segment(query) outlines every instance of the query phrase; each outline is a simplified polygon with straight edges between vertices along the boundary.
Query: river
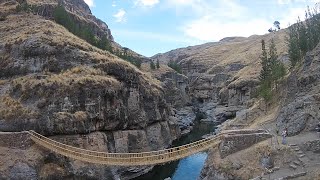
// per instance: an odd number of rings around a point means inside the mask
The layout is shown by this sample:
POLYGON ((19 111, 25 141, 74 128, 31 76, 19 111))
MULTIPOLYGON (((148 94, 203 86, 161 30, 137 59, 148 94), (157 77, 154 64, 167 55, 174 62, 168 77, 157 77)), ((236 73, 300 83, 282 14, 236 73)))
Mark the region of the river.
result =
MULTIPOLYGON (((133 180, 162 180, 170 176, 172 180, 196 180, 199 176, 207 156, 207 152, 201 152, 190 156, 183 159, 162 165, 155 166, 152 171, 142 176, 136 178, 133 180)), ((201 139, 203 135, 213 132, 216 128, 215 124, 211 123, 196 121, 193 130, 187 135, 174 142, 173 141, 173 146, 178 146, 199 140, 201 139)))

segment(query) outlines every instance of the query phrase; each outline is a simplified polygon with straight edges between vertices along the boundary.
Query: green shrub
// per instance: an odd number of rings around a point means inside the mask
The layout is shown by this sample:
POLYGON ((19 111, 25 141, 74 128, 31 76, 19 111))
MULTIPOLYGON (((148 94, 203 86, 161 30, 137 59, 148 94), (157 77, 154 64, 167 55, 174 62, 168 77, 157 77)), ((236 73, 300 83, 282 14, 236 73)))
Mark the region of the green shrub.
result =
POLYGON ((150 63, 150 67, 152 71, 153 70, 157 68, 156 67, 153 61, 151 59, 150 63))
POLYGON ((169 61, 168 66, 175 70, 177 72, 181 74, 182 73, 181 68, 181 67, 178 63, 173 61, 169 61))
POLYGON ((266 82, 262 82, 259 87, 258 90, 259 96, 266 100, 266 101, 270 101, 272 98, 272 89, 270 83, 266 82))
POLYGON ((133 57, 133 56, 128 54, 128 51, 129 49, 125 47, 121 50, 123 51, 118 51, 112 52, 116 55, 122 59, 129 62, 139 68, 141 67, 142 61, 141 59, 133 57))
POLYGON ((29 12, 30 8, 30 7, 27 2, 24 2, 16 6, 16 11, 19 12, 23 12, 21 11, 25 12, 29 12))
POLYGON ((288 52, 291 63, 291 66, 294 67, 298 64, 306 54, 307 52, 312 50, 317 46, 320 41, 320 33, 319 29, 320 25, 320 16, 316 10, 315 9, 312 13, 309 8, 308 8, 305 14, 305 18, 306 18, 305 22, 302 22, 299 17, 298 20, 296 24, 292 25, 288 28, 289 30, 287 41, 288 47, 288 52))
POLYGON ((76 23, 72 16, 67 12, 63 6, 57 6, 54 11, 54 20, 59 24, 63 26, 67 29, 72 33, 81 38, 85 40, 92 45, 97 47, 103 50, 108 50, 106 51, 112 52, 112 49, 111 44, 107 38, 104 34, 100 39, 95 36, 93 30, 90 26, 86 25, 82 25, 76 24, 76 23))
POLYGON ((6 16, 2 15, 0 17, 0 21, 5 21, 6 20, 6 16))
POLYGON ((260 74, 260 85, 258 89, 258 93, 260 97, 264 98, 267 101, 271 100, 273 95, 272 88, 273 85, 277 85, 278 81, 286 75, 286 69, 283 63, 278 60, 278 57, 276 48, 273 38, 269 47, 269 53, 267 53, 264 40, 263 39, 261 43, 262 45, 262 56, 260 57, 261 61, 262 67, 260 74))

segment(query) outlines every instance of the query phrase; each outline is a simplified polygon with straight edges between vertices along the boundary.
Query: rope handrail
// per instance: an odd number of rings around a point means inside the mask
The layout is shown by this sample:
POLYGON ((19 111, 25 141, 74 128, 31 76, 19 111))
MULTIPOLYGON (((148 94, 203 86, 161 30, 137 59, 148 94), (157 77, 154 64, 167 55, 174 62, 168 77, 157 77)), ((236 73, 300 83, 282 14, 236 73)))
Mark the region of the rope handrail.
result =
POLYGON ((55 141, 42 135, 35 132, 35 131, 32 130, 28 132, 30 135, 38 137, 40 139, 44 139, 53 143, 55 143, 59 145, 65 146, 69 148, 74 149, 74 151, 81 151, 81 152, 85 151, 89 153, 98 153, 112 155, 116 155, 114 156, 121 155, 126 155, 141 154, 145 155, 150 154, 160 154, 164 152, 176 151, 180 149, 185 148, 191 147, 194 145, 196 145, 203 142, 203 141, 207 141, 211 139, 215 139, 213 140, 220 138, 220 136, 225 134, 229 134, 229 132, 223 133, 223 132, 217 135, 218 136, 213 136, 208 138, 199 140, 191 143, 180 146, 175 147, 161 150, 144 152, 134 153, 109 153, 96 151, 79 148, 65 144, 55 141))
POLYGON ((29 131, 32 140, 38 144, 55 152, 62 155, 72 158, 88 162, 109 165, 118 165, 122 166, 139 165, 151 165, 168 162, 186 157, 192 154, 206 150, 220 143, 217 141, 222 134, 217 135, 217 136, 204 139, 185 145, 163 150, 146 152, 138 153, 111 153, 95 151, 83 149, 75 147, 58 142, 46 137, 39 134, 34 131, 29 131))
POLYGON ((96 151, 79 148, 65 144, 58 142, 46 137, 39 134, 33 131, 29 131, 33 137, 35 137, 39 139, 40 140, 45 139, 45 140, 55 144, 64 146, 68 148, 72 149, 77 152, 77 151, 82 152, 95 153, 111 155, 117 156, 118 155, 122 155, 120 156, 127 155, 135 155, 133 154, 140 155, 144 155, 144 156, 148 154, 160 154, 168 152, 177 151, 180 149, 188 148, 189 147, 193 147, 196 145, 208 140, 212 139, 214 140, 220 138, 221 134, 212 138, 213 137, 205 139, 204 139, 197 141, 184 145, 162 150, 145 152, 135 153, 109 153, 96 151))

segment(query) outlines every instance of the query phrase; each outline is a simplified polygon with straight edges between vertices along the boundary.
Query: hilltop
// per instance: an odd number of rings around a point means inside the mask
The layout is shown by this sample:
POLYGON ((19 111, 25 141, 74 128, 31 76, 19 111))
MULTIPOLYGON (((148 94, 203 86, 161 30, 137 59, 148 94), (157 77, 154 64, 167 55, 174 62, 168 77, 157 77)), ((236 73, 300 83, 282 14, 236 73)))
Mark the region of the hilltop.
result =
POLYGON ((131 59, 146 61, 146 58, 114 42, 111 32, 106 24, 92 15, 90 9, 82 0, 46 1, 8 1, 0 1, 1 15, 0 34, 0 137, 6 141, 0 141, 0 155, 2 160, 0 164, 0 179, 38 179, 93 178, 100 179, 133 178, 148 171, 153 167, 140 167, 133 170, 129 168, 110 167, 85 163, 61 157, 49 152, 44 151, 29 141, 23 131, 32 129, 44 135, 81 148, 111 152, 138 152, 162 149, 170 146, 172 142, 180 136, 180 130, 172 114, 170 105, 165 101, 164 90, 159 81, 155 79, 148 73, 142 71, 132 63, 131 59), (64 24, 57 23, 54 15, 58 8, 69 19, 75 30, 70 29, 64 24), (87 30, 85 35, 78 32, 79 27, 87 30), (90 37, 94 37, 94 41, 90 41, 90 37))
POLYGON ((272 141, 268 140, 229 155, 219 156, 221 150, 230 148, 227 142, 220 144, 220 150, 212 149, 202 172, 201 178, 245 179, 258 177, 265 172, 265 167, 272 167, 272 177, 281 177, 295 171, 292 167, 301 173, 306 166, 309 171, 302 176, 313 178, 319 177, 316 171, 319 149, 319 142, 314 135, 314 128, 320 118, 315 109, 319 109, 319 45, 307 54, 296 68, 290 70, 274 89, 278 90, 271 102, 267 102, 256 95, 260 84, 259 76, 261 69, 261 43, 263 39, 268 46, 273 38, 279 56, 278 60, 284 63, 289 71, 290 66, 287 42, 288 28, 263 35, 255 35, 248 37, 226 37, 219 41, 174 50, 148 58, 116 43, 107 24, 94 16, 86 3, 82 0, 0 0, 0 140, 0 179, 131 179, 149 171, 154 167, 110 167, 85 163, 60 156, 40 148, 32 142, 24 131, 33 130, 55 140, 80 148, 91 150, 116 153, 152 151, 170 147, 173 141, 190 132, 196 121, 222 124, 218 130, 242 129, 246 128, 265 129, 273 135, 272 141), (290 147, 277 144, 275 140, 284 128, 288 128, 289 140, 296 144, 290 147), (159 68, 151 69, 150 61, 160 62, 159 68), (171 63, 175 65, 174 70, 167 65, 171 63), (303 153, 306 159, 298 159, 303 153), (275 170, 276 166, 280 166, 280 171, 275 170))
MULTIPOLYGON (((312 50, 306 53, 298 67, 293 68, 289 60, 288 47, 288 28, 263 35, 254 35, 247 38, 243 37, 228 37, 216 42, 176 49, 165 53, 155 55, 151 58, 155 61, 159 61, 165 64, 173 63, 180 67, 183 74, 188 77, 190 98, 196 105, 203 121, 224 122, 218 130, 243 129, 250 128, 265 129, 273 135, 272 139, 247 147, 243 151, 240 147, 236 153, 225 156, 220 155, 236 146, 231 142, 222 143, 219 148, 211 150, 201 175, 200 179, 261 179, 270 177, 274 179, 283 178, 320 179, 318 171, 319 165, 317 165, 319 149, 319 140, 316 135, 315 130, 319 116, 316 111, 319 107, 318 68, 320 67, 318 61, 319 44, 312 50), (271 102, 267 102, 263 99, 257 96, 260 82, 259 77, 261 69, 261 40, 265 41, 268 49, 272 38, 275 43, 279 60, 287 66, 287 73, 273 89, 274 93, 271 102), (287 128, 290 146, 281 144, 281 131, 287 128)), ((247 142, 243 139, 242 143, 247 142)))

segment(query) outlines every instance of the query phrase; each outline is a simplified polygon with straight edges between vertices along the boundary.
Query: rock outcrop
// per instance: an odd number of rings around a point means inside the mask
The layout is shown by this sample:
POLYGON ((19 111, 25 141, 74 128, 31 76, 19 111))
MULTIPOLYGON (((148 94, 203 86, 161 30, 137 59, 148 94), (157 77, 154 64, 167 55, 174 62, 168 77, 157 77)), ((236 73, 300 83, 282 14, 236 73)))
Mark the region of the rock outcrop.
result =
POLYGON ((284 102, 281 107, 280 111, 276 119, 279 132, 281 132, 286 128, 289 136, 297 135, 302 132, 309 131, 315 131, 316 126, 319 122, 320 115, 317 113, 320 107, 319 103, 320 99, 319 92, 319 70, 320 66, 319 59, 318 55, 320 51, 320 46, 318 45, 314 50, 308 53, 304 59, 302 66, 297 71, 292 72, 285 83, 285 87, 284 91, 285 96, 284 102))
POLYGON ((217 115, 228 116, 227 114, 216 113, 211 107, 215 104, 214 106, 220 108, 226 107, 225 112, 229 112, 228 108, 242 110, 247 108, 252 105, 251 99, 254 97, 259 80, 258 79, 261 65, 259 59, 261 52, 261 40, 264 39, 268 43, 272 38, 276 43, 277 49, 281 60, 286 61, 286 46, 285 42, 286 30, 281 31, 260 36, 251 36, 247 38, 239 37, 225 38, 218 42, 210 43, 173 50, 166 53, 156 55, 151 58, 155 61, 159 61, 166 64, 171 61, 175 62, 181 66, 182 73, 188 77, 189 83, 189 90, 190 98, 194 104, 202 104, 198 108, 206 110, 207 120, 215 121, 218 118, 217 115))
MULTIPOLYGON (((129 63, 108 52, 92 46, 85 41, 72 34, 63 27, 50 20, 50 6, 57 5, 56 1, 34 1, 27 3, 43 9, 41 16, 25 12, 16 13, 15 8, 10 6, 12 11, 8 10, 4 21, 0 21, 0 131, 17 132, 32 129, 55 140, 81 148, 110 152, 137 152, 162 149, 170 146, 172 141, 180 137, 180 130, 173 116, 171 107, 165 100, 165 93, 159 82, 129 63)), ((7 179, 17 179, 24 177, 31 179, 127 179, 135 177, 148 171, 153 167, 137 167, 121 168, 90 164, 77 161, 56 155, 28 141, 27 134, 8 133, 10 134, 1 134, 0 150, 1 162, 8 162, 0 164, 0 178, 7 179)), ((107 34, 111 41, 112 37, 106 25, 93 17, 87 5, 82 1, 67 1, 62 1, 70 13, 76 17, 81 17, 79 23, 86 23, 95 27, 97 36, 101 33, 107 34)), ((1 1, 2 9, 9 1, 1 1)), ((19 5, 17 1, 12 1, 12 4, 19 5)))
POLYGON ((234 106, 245 105, 248 100, 252 98, 256 91, 261 66, 259 59, 261 52, 261 40, 264 39, 267 43, 273 38, 276 43, 278 52, 281 59, 285 58, 286 56, 284 52, 286 51, 285 38, 286 30, 283 30, 276 33, 267 34, 262 36, 251 36, 247 38, 238 37, 230 38, 226 38, 218 42, 210 43, 173 50, 166 53, 156 55, 151 58, 166 64, 170 61, 173 61, 177 63, 181 66, 183 74, 189 78, 189 84, 190 88, 189 92, 192 98, 197 99, 202 102, 216 102, 223 105, 234 106))
MULTIPOLYGON (((237 118, 224 128, 230 128, 232 123, 238 122, 243 122, 244 126, 259 127, 267 129, 275 135, 270 143, 264 142, 266 147, 273 149, 268 152, 269 156, 265 155, 254 159, 252 154, 250 161, 261 161, 261 164, 242 165, 248 168, 242 171, 242 167, 235 165, 238 161, 246 162, 244 156, 249 153, 261 149, 254 146, 247 149, 245 153, 238 152, 234 155, 227 156, 228 161, 224 160, 224 164, 219 162, 222 160, 209 154, 205 167, 202 172, 202 179, 220 178, 223 179, 234 179, 242 177, 238 179, 259 178, 270 178, 274 179, 283 178, 294 178, 301 175, 306 179, 315 179, 319 177, 317 164, 312 164, 318 160, 319 146, 319 142, 317 139, 316 128, 320 118, 318 114, 320 97, 319 94, 319 60, 320 44, 307 54, 302 60, 299 66, 295 68, 275 87, 278 93, 274 95, 277 102, 273 102, 272 106, 268 108, 262 101, 255 102, 251 108, 237 112, 237 118), (291 148, 279 145, 276 135, 280 136, 284 130, 287 130, 288 137, 288 142, 291 148), (303 163, 303 168, 298 167, 300 162, 303 163), (279 162, 274 156, 281 157, 279 162), (270 170, 264 172, 265 167, 270 170), (276 168, 271 166, 274 164, 278 167, 276 168), (228 169, 225 172, 226 164, 228 169), (265 175, 260 175, 262 171, 265 175), (252 171, 247 173, 246 170, 252 171), (260 114, 260 118, 256 116, 260 114), (247 178, 244 174, 248 175, 247 178)), ((223 142, 220 147, 226 145, 226 151, 230 150, 228 142, 223 142)), ((225 150, 223 148, 222 157, 225 150)))

